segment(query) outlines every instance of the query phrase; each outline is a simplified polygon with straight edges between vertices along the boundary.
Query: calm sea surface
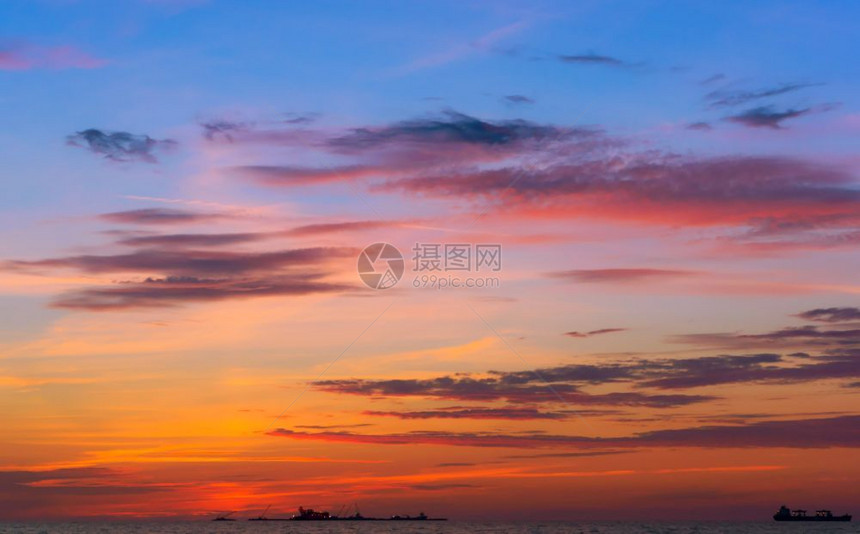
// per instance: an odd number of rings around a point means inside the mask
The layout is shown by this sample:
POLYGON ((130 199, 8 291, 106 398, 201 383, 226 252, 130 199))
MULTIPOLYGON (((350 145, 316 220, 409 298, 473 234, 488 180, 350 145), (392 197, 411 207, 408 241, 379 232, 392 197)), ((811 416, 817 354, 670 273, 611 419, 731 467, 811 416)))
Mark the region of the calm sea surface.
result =
POLYGON ((121 522, 99 523, 91 522, 69 523, 0 523, 0 533, 51 534, 69 533, 74 534, 146 533, 161 534, 222 534, 274 533, 295 534, 313 533, 317 534, 376 533, 464 534, 479 533, 522 534, 554 534, 567 533, 600 534, 776 534, 788 533, 799 534, 824 532, 829 533, 860 533, 860 523, 792 524, 768 522, 746 523, 614 523, 610 522, 600 523, 472 523, 455 521, 422 523, 291 523, 277 522, 265 523, 241 521, 220 523, 198 521, 194 522, 121 522))

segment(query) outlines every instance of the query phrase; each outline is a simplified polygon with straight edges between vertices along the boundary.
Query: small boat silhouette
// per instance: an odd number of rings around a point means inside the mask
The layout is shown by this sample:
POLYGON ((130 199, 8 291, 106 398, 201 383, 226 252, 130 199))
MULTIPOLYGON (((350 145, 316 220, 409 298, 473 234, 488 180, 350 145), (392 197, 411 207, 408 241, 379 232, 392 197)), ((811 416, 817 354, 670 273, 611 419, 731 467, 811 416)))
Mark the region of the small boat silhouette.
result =
POLYGON ((235 519, 228 516, 235 514, 235 511, 229 511, 231 512, 226 512, 218 515, 218 516, 213 519, 213 521, 235 521, 235 519))

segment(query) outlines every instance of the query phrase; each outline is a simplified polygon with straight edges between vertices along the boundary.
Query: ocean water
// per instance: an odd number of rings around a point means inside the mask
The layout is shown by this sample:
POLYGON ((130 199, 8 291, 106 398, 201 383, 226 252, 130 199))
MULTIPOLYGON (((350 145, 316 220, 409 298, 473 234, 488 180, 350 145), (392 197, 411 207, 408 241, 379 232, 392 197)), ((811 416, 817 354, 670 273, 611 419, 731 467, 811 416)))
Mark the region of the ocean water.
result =
POLYGON ((446 522, 408 523, 373 522, 361 523, 318 523, 252 522, 242 521, 218 523, 205 521, 185 522, 138 522, 18 523, 0 523, 0 533, 45 534, 107 534, 120 533, 143 534, 247 534, 251 533, 278 534, 347 534, 351 533, 434 534, 624 534, 753 534, 860 533, 860 523, 831 523, 809 524, 764 522, 746 523, 739 522, 657 523, 611 522, 591 523, 557 522, 503 523, 477 523, 450 521, 446 522))

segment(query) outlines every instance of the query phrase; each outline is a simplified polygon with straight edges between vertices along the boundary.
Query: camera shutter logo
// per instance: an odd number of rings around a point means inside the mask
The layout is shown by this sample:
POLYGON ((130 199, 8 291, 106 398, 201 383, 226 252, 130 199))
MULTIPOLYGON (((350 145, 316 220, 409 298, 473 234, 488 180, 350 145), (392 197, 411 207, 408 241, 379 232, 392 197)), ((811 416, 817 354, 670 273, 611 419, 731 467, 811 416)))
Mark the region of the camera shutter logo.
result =
POLYGON ((403 257, 397 248, 387 243, 375 243, 366 247, 358 256, 357 267, 358 273, 363 282, 372 289, 387 289, 394 286, 400 280, 404 273, 405 266, 403 257))

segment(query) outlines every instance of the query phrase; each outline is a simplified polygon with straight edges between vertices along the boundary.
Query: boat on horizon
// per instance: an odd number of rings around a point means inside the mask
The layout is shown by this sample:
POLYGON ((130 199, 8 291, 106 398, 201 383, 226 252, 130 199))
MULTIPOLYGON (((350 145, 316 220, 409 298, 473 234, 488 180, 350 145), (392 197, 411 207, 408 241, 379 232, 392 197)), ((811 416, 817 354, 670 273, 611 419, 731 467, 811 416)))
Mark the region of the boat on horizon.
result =
POLYGON ((396 515, 387 518, 367 517, 356 511, 353 515, 347 516, 334 515, 327 511, 318 511, 308 508, 299 507, 298 514, 290 517, 278 518, 265 517, 269 509, 268 507, 264 513, 257 517, 249 518, 248 521, 446 521, 448 518, 432 518, 421 512, 416 516, 404 515, 406 516, 396 515))
POLYGON ((783 505, 773 517, 774 521, 790 521, 829 522, 829 521, 846 522, 851 521, 852 517, 850 514, 846 514, 838 516, 833 515, 830 510, 817 510, 814 515, 807 515, 807 511, 801 509, 791 510, 787 507, 783 505))
POLYGON ((235 511, 231 511, 229 512, 223 513, 214 518, 213 521, 236 521, 236 519, 229 516, 235 514, 235 511))

